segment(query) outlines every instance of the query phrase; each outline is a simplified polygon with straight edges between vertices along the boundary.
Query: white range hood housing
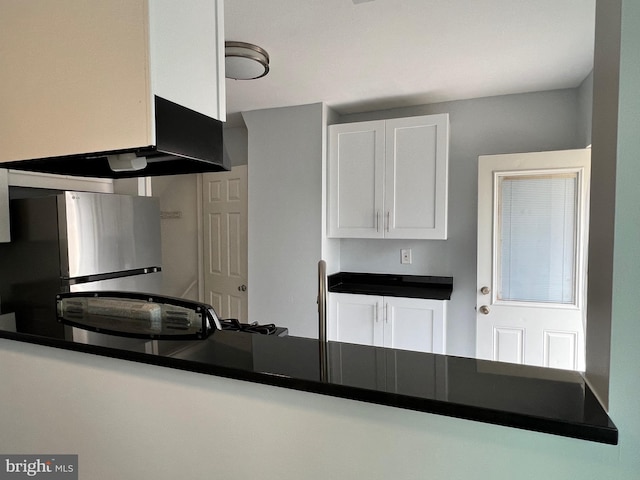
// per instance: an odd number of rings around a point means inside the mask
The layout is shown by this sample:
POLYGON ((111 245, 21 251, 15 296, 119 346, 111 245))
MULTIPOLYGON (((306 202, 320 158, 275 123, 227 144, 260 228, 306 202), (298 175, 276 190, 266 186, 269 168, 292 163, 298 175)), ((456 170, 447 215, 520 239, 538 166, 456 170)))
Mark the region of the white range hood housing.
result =
POLYGON ((223 0, 36 0, 12 1, 3 4, 0 19, 0 51, 3 65, 0 71, 0 162, 6 168, 66 174, 114 178, 223 170, 230 168, 223 159, 222 123, 225 119, 223 0), (131 167, 110 168, 108 158, 130 158, 132 153, 147 160, 131 161, 131 167))

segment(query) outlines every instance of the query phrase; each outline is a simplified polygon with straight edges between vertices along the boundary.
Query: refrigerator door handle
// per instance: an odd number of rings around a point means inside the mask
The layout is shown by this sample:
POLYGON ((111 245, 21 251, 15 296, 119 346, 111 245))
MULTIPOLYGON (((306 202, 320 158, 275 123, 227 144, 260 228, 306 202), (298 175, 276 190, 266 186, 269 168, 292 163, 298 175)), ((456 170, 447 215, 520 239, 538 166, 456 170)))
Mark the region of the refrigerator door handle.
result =
POLYGON ((114 272, 98 274, 69 278, 62 278, 67 285, 75 285, 85 283, 94 282, 113 279, 153 273, 157 273, 162 271, 161 266, 150 267, 114 272))

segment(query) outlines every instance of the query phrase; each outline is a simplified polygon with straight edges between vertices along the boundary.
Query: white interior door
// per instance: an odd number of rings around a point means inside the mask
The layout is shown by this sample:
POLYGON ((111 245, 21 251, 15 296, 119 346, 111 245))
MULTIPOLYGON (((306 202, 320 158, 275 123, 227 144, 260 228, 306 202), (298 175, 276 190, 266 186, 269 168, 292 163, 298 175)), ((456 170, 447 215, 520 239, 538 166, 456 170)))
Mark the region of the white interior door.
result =
POLYGON ((211 304, 221 318, 234 318, 247 323, 247 166, 234 167, 230 172, 203 173, 204 260, 204 280, 205 302, 211 304))
POLYGON ((586 264, 588 229, 588 195, 590 176, 590 149, 488 156, 479 157, 478 193, 477 358, 583 371, 585 367, 586 293, 586 264))

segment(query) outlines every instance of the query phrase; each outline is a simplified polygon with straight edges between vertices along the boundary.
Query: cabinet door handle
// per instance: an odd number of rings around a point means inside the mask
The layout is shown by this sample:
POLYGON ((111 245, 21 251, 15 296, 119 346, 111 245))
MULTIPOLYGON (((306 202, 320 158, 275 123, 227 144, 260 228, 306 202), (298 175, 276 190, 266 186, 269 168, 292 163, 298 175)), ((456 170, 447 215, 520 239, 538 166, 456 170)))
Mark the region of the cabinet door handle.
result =
POLYGON ((380 230, 379 226, 380 227, 379 223, 380 223, 380 210, 376 211, 376 231, 379 232, 380 230))
POLYGON ((385 310, 384 321, 387 325, 389 322, 389 316, 390 318, 389 309, 389 303, 386 303, 385 306, 385 310))
POLYGON ((387 211, 386 216, 386 231, 389 232, 390 230, 390 211, 387 211))

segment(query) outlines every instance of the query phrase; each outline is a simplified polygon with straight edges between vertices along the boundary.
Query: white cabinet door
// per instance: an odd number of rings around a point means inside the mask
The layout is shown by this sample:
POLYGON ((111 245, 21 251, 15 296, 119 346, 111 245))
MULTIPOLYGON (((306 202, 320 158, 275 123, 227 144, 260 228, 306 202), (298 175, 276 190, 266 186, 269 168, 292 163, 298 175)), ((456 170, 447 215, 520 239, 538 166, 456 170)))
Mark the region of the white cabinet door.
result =
POLYGON ((446 337, 446 301, 435 300, 338 293, 329 293, 328 339, 335 341, 416 351, 436 353, 445 353, 446 337))
POLYGON ((448 154, 448 115, 431 115, 388 120, 386 124, 385 186, 385 238, 432 239, 447 239, 448 154))
POLYGON ((351 238, 446 239, 447 231, 448 139, 448 114, 441 114, 396 119, 392 120, 329 125, 329 168, 328 233, 330 237, 351 238))
POLYGON ((445 301, 437 300, 391 297, 384 297, 385 318, 384 325, 384 346, 390 348, 425 352, 436 353, 445 353, 446 336, 445 313, 446 306, 445 301))
POLYGON ((329 207, 328 211, 329 233, 330 237, 380 238, 384 235, 382 227, 384 174, 384 121, 329 125, 330 148, 329 165, 329 207))
POLYGON ((354 343, 375 346, 383 346, 383 328, 381 314, 383 298, 379 296, 335 293, 330 293, 329 298, 329 318, 327 334, 329 340, 347 343, 354 343))

